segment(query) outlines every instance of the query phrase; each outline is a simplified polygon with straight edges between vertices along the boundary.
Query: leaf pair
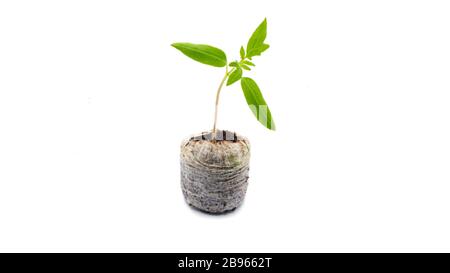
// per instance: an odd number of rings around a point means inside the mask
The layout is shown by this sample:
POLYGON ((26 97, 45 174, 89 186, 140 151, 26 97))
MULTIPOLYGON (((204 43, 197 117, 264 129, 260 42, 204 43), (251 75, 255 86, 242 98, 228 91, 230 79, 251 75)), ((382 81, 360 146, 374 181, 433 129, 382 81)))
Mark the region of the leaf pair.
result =
MULTIPOLYGON (((225 53, 220 49, 209 45, 188 43, 174 43, 171 45, 187 56, 201 63, 217 67, 223 67, 227 65, 227 58, 225 53)), ((253 33, 248 42, 246 52, 241 45, 240 51, 241 63, 234 62, 230 63, 231 67, 233 63, 237 63, 242 69, 251 70, 247 65, 255 66, 252 62, 245 60, 246 58, 250 59, 254 56, 259 56, 263 52, 269 48, 269 45, 264 43, 267 33, 267 22, 266 18, 253 33)))

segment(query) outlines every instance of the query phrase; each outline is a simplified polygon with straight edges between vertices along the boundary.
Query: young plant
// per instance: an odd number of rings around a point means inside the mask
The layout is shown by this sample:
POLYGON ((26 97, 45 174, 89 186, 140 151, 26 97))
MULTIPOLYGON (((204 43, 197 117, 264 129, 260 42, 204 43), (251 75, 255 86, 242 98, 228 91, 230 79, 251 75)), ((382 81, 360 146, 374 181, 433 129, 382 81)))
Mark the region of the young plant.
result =
POLYGON ((240 59, 228 63, 226 55, 221 49, 211 46, 203 44, 181 43, 174 43, 171 45, 187 56, 201 63, 217 67, 225 67, 225 74, 220 83, 216 94, 214 120, 212 132, 213 140, 216 135, 216 129, 218 108, 220 93, 225 82, 227 86, 231 85, 237 81, 241 81, 241 87, 248 105, 255 116, 262 125, 271 130, 275 130, 275 125, 270 111, 261 93, 260 89, 254 80, 248 77, 243 77, 244 70, 249 71, 255 66, 252 59, 253 57, 258 56, 269 48, 269 45, 264 43, 267 33, 267 20, 265 19, 253 33, 249 40, 245 49, 241 45, 240 52, 240 59))

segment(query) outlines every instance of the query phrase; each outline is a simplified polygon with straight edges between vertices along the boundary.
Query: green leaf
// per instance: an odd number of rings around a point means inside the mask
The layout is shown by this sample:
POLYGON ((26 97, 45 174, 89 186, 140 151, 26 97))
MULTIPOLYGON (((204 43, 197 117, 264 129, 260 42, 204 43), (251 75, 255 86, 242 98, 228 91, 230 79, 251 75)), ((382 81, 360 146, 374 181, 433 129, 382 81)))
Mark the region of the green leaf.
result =
POLYGON ((247 51, 247 55, 256 56, 262 55, 261 54, 261 53, 268 49, 270 46, 267 44, 262 44, 261 46, 257 47, 256 47, 252 49, 248 52, 247 51))
POLYGON ((254 66, 256 65, 254 63, 247 60, 246 59, 243 63, 247 65, 254 66))
POLYGON ((239 66, 238 62, 234 61, 232 62, 230 62, 229 66, 232 67, 238 67, 239 66))
POLYGON ((257 28, 252 35, 247 44, 247 57, 250 57, 258 55, 262 53, 261 48, 263 44, 267 34, 267 21, 265 18, 264 20, 257 28))
POLYGON ((244 69, 249 71, 252 69, 250 67, 244 64, 239 65, 244 69))
POLYGON ((270 46, 269 44, 263 44, 260 48, 260 53, 261 53, 267 50, 270 46))
POLYGON ((244 59, 245 57, 245 51, 243 46, 241 46, 240 51, 240 55, 241 59, 244 59))
POLYGON ((172 46, 179 50, 184 54, 189 57, 201 63, 217 67, 224 67, 227 63, 227 59, 225 53, 220 49, 207 45, 202 44, 182 43, 173 43, 172 46))
POLYGON ((232 72, 228 78, 227 82, 227 86, 231 85, 232 84, 241 79, 243 70, 239 67, 235 67, 237 68, 232 72))
POLYGON ((260 123, 266 127, 271 130, 275 130, 275 124, 272 118, 271 113, 264 99, 258 86, 255 81, 250 78, 246 77, 241 77, 241 86, 246 100, 251 110, 260 123))

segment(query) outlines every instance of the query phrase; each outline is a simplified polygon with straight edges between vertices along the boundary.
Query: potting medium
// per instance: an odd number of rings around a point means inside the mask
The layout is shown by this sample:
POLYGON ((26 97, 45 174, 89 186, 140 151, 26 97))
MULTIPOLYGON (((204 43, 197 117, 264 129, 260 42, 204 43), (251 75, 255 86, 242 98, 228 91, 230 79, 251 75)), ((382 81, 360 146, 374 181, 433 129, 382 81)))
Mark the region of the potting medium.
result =
POLYGON ((216 138, 212 139, 212 133, 203 133, 197 136, 191 137, 182 142, 181 147, 180 159, 181 167, 181 185, 183 194, 187 203, 192 206, 202 211, 216 214, 226 212, 234 209, 241 205, 244 199, 248 185, 249 171, 250 147, 249 141, 245 138, 229 131, 217 131, 216 138))

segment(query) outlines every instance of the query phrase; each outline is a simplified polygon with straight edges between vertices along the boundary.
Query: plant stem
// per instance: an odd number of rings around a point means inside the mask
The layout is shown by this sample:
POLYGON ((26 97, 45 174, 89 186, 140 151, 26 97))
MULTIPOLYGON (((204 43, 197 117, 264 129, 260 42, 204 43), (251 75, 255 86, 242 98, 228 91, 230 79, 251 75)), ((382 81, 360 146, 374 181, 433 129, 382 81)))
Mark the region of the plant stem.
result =
POLYGON ((230 74, 228 71, 228 67, 227 65, 225 75, 222 80, 219 86, 216 94, 215 107, 214 122, 212 132, 212 140, 215 141, 216 137, 216 128, 218 111, 219 99, 221 90, 225 81, 229 75, 230 74))

